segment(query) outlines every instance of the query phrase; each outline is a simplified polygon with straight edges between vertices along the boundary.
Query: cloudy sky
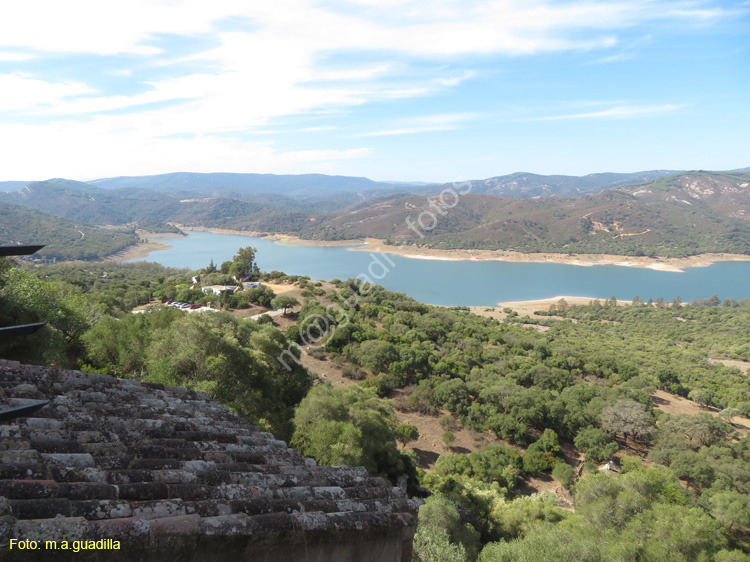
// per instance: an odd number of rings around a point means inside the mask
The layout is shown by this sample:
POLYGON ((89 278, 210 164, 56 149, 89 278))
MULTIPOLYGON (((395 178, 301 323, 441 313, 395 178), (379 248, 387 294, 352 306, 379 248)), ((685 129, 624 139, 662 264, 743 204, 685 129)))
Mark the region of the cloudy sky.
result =
POLYGON ((184 171, 205 172, 321 173, 366 176, 376 180, 445 181, 487 177, 519 171, 574 174, 653 169, 731 169, 750 165, 750 2, 703 0, 484 0, 334 0, 317 2, 302 0, 23 0, 0 8, 0 180, 81 179, 184 171))

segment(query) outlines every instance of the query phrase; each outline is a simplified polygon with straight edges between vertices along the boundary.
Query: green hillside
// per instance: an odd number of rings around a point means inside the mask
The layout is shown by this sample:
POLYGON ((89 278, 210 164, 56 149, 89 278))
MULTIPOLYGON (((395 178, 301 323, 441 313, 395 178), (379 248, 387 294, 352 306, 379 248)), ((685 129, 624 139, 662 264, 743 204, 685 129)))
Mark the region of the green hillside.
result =
POLYGON ((170 270, 150 263, 93 267, 79 264, 12 270, 0 259, 0 323, 46 320, 43 337, 3 345, 4 357, 44 364, 51 361, 89 371, 202 390, 323 465, 356 465, 395 484, 403 474, 410 494, 429 495, 420 511, 414 551, 421 560, 468 562, 579 560, 747 562, 750 549, 750 392, 742 367, 748 367, 747 325, 750 320, 750 302, 715 297, 690 304, 634 301, 632 306, 620 306, 615 299, 572 308, 562 301, 533 317, 490 310, 494 317, 480 316, 460 307, 429 306, 357 279, 324 283, 276 272, 259 277, 301 297, 291 314, 257 321, 245 317, 246 309, 270 311, 258 298, 274 296, 270 287, 241 291, 223 300, 223 311, 198 315, 159 304, 147 314, 130 314, 130 307, 165 297, 206 301, 211 297, 190 288, 197 272, 170 270), (430 557, 437 545, 446 552, 466 552, 459 557, 430 557), (324 332, 317 331, 322 318, 330 319, 324 332), (305 367, 298 346, 306 348, 305 367))
POLYGON ((513 250, 526 252, 602 253, 675 257, 711 252, 746 253, 750 251, 750 190, 750 173, 687 172, 641 184, 608 190, 594 195, 564 200, 549 198, 528 199, 496 197, 484 194, 470 194, 461 196, 454 208, 439 208, 439 198, 411 196, 388 200, 330 217, 314 226, 308 225, 303 235, 315 238, 340 239, 363 237, 383 238, 394 244, 421 244, 437 248, 451 249, 464 248, 513 250), (418 221, 421 215, 424 228, 420 227, 418 221))
POLYGON ((59 218, 26 208, 0 203, 0 245, 25 245, 44 244, 45 248, 35 254, 35 258, 66 260, 85 260, 98 259, 120 251, 127 247, 136 243, 138 239, 133 229, 96 227, 59 218))
MULTIPOLYGON (((416 244, 445 249, 499 249, 526 252, 604 253, 621 255, 679 257, 704 253, 749 253, 750 247, 750 173, 694 171, 668 175, 658 172, 648 181, 578 197, 498 197, 490 193, 467 193, 454 202, 450 196, 444 209, 438 196, 385 192, 349 194, 362 199, 353 204, 336 195, 315 202, 284 194, 256 193, 241 196, 153 192, 138 186, 108 189, 66 180, 37 181, 15 192, 0 194, 0 201, 20 205, 76 221, 92 224, 139 226, 151 230, 166 229, 166 223, 296 235, 310 239, 336 240, 369 237, 385 239, 394 244, 416 244)), ((510 178, 516 183, 558 180, 557 187, 569 189, 574 178, 567 176, 538 176, 517 173, 510 178)), ((603 181, 618 183, 636 175, 599 174, 587 184, 578 182, 579 190, 603 181)), ((499 178, 484 180, 486 188, 499 178)), ((290 178, 281 184, 290 191, 290 178)), ((427 188, 434 195, 434 186, 427 188)))

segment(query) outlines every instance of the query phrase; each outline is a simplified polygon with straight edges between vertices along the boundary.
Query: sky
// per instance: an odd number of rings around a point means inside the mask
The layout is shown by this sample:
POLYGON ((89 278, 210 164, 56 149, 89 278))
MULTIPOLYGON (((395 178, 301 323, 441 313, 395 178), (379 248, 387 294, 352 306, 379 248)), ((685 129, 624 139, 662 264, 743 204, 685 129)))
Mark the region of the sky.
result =
POLYGON ((518 172, 577 175, 657 169, 730 170, 750 165, 750 1, 680 0, 483 0, 329 0, 127 0, 23 0, 0 8, 0 181, 63 177, 76 180, 176 172, 318 173, 369 177, 375 180, 442 182, 484 178, 518 172))

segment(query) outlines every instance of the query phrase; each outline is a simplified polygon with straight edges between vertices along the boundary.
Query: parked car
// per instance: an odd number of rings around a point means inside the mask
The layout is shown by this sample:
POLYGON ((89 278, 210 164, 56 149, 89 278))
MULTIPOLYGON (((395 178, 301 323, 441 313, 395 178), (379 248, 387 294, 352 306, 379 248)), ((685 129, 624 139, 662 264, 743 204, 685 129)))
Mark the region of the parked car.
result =
POLYGON ((202 308, 201 307, 201 305, 193 304, 194 305, 190 305, 189 308, 189 309, 193 310, 202 308))

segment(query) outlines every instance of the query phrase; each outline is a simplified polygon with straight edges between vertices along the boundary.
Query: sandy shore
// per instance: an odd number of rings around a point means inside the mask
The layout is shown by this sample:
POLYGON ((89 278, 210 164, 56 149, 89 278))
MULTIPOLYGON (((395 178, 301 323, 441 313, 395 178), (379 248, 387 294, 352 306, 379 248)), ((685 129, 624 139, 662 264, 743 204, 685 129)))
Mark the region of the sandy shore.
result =
POLYGON ((143 258, 148 256, 153 252, 170 249, 173 247, 163 242, 155 241, 149 241, 145 243, 141 243, 131 246, 124 250, 115 254, 108 256, 100 261, 111 261, 122 262, 134 259, 143 258))
POLYGON ((278 244, 300 246, 335 247, 341 247, 361 245, 366 243, 364 239, 333 241, 307 240, 294 236, 279 234, 273 234, 265 232, 247 231, 193 226, 187 227, 179 224, 175 224, 176 227, 187 232, 192 231, 238 235, 261 238, 265 240, 274 241, 278 244))
POLYGON ((267 236, 263 239, 276 240, 276 244, 298 246, 323 247, 343 247, 360 246, 366 243, 364 240, 352 240, 330 241, 308 240, 286 237, 277 237, 267 236))
POLYGON ((696 267, 705 267, 720 261, 750 261, 750 256, 733 254, 705 254, 683 258, 659 258, 637 257, 597 254, 571 254, 539 253, 528 254, 519 252, 500 250, 444 250, 407 246, 393 246, 384 244, 382 240, 367 240, 364 246, 351 248, 352 251, 364 251, 395 254, 406 258, 457 261, 500 261, 520 263, 556 263, 581 266, 611 265, 646 268, 659 271, 676 272, 683 272, 685 268, 696 267))
MULTIPOLYGON (((451 261, 502 261, 516 263, 555 263, 589 267, 599 265, 610 265, 645 268, 660 271, 680 273, 686 268, 710 266, 714 263, 725 261, 750 261, 750 256, 738 254, 705 254, 682 258, 657 258, 594 254, 527 253, 502 250, 447 250, 408 246, 391 246, 378 239, 329 241, 307 240, 293 236, 260 232, 201 227, 186 227, 179 224, 174 225, 182 230, 257 237, 285 245, 320 247, 349 247, 349 251, 362 251, 393 254, 412 259, 451 261)), ((141 245, 136 246, 137 255, 126 258, 142 257, 153 251, 168 249, 168 244, 158 248, 143 249, 141 245)), ((164 238, 181 237, 177 233, 141 233, 142 238, 164 238)), ((161 244, 156 241, 148 244, 161 244)))
POLYGON ((138 236, 142 239, 163 238, 183 238, 184 236, 180 234, 171 232, 163 233, 142 231, 138 230, 136 232, 138 236))
MULTIPOLYGON (((538 310, 548 310, 551 304, 557 305, 562 298, 569 305, 587 305, 593 301, 598 300, 602 303, 609 299, 605 298, 589 297, 567 296, 556 296, 551 298, 522 301, 514 301, 498 302, 497 306, 502 308, 506 307, 516 311, 520 314, 530 314, 538 310)), ((631 301, 618 300, 617 305, 632 305, 631 301)))

